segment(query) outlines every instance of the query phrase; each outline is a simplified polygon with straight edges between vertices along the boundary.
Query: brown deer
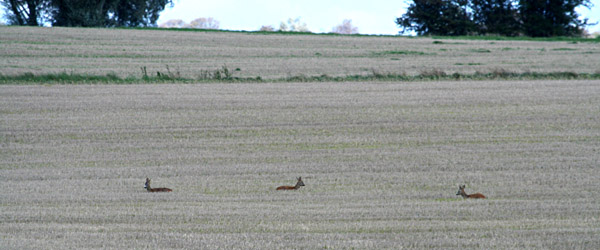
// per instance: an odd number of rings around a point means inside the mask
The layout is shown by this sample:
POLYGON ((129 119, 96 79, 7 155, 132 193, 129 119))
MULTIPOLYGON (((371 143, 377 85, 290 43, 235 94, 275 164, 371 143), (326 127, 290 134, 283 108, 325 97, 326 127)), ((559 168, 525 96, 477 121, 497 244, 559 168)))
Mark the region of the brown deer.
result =
POLYGON ((468 194, 464 191, 465 185, 459 185, 459 189, 456 195, 460 195, 464 198, 480 198, 485 199, 486 197, 482 194, 480 193, 468 194))
POLYGON ((143 188, 147 189, 148 192, 170 192, 173 190, 168 188, 163 187, 159 188, 151 188, 150 185, 151 180, 148 178, 146 178, 145 187, 143 188))
POLYGON ((305 186, 305 185, 302 180, 301 177, 298 177, 297 180, 297 182, 295 186, 280 186, 275 189, 278 190, 296 190, 300 188, 301 186, 305 186))

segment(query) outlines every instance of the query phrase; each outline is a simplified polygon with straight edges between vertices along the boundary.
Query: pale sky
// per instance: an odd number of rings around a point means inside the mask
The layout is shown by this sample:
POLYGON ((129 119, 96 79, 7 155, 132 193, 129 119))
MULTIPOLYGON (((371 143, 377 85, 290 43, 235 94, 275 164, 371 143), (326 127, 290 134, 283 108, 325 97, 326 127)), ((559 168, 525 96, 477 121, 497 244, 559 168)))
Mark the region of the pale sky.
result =
MULTIPOLYGON (((331 31, 334 26, 341 24, 344 19, 351 19, 354 26, 358 27, 359 33, 364 34, 397 34, 400 30, 393 21, 402 15, 408 5, 406 0, 270 0, 215 0, 211 1, 189 0, 174 0, 174 8, 167 7, 161 14, 157 25, 171 19, 181 19, 188 23, 194 19, 201 17, 212 17, 220 22, 220 29, 254 31, 265 25, 270 25, 278 30, 280 22, 299 17, 302 22, 306 23, 310 31, 318 33, 331 31)), ((595 5, 592 9, 582 8, 578 10, 582 17, 588 17, 592 23, 600 21, 600 1, 592 0, 595 5)), ((588 28, 591 32, 600 30, 600 24, 588 28)))
POLYGON ((353 25, 359 28, 359 33, 380 34, 396 34, 399 30, 394 23, 396 17, 400 17, 407 5, 404 0, 372 0, 368 1, 362 0, 217 0, 209 1, 187 0, 174 0, 175 6, 163 11, 157 23, 160 24, 170 19, 181 19, 186 22, 201 17, 212 17, 220 22, 220 29, 254 31, 265 25, 270 25, 278 30, 280 22, 299 17, 302 22, 306 23, 310 31, 319 33, 324 32, 330 32, 334 26, 341 24, 344 19, 351 19, 353 25))

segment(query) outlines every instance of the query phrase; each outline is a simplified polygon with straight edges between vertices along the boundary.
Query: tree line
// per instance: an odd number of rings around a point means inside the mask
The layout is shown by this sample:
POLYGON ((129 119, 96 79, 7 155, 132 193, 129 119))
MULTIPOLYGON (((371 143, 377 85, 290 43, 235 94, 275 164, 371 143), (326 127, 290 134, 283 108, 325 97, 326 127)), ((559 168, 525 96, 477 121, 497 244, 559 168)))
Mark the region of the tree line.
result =
MULTIPOLYGON (((575 9, 582 6, 590 8, 592 4, 590 0, 412 0, 405 14, 395 20, 396 24, 403 29, 401 33, 415 33, 419 35, 488 35, 545 37, 558 36, 582 36, 588 23, 588 19, 580 19, 575 9)), ((0 0, 6 12, 5 17, 10 25, 38 25, 96 27, 140 27, 155 26, 161 12, 168 5, 174 6, 173 0, 0 0)), ((181 19, 165 25, 174 27, 187 25, 193 27, 218 29, 218 21, 197 19, 195 23, 185 24, 181 19)), ((296 20, 289 19, 288 24, 282 23, 280 31, 308 31, 305 25, 296 20)), ((331 32, 352 34, 359 31, 347 21, 331 32)), ((274 28, 267 26, 265 30, 274 28)))
POLYGON ((516 36, 521 35, 535 37, 570 36, 581 36, 588 24, 588 19, 581 20, 575 10, 578 6, 591 7, 591 0, 412 0, 405 14, 396 19, 396 24, 403 29, 400 33, 414 32, 418 35, 448 35, 452 36, 463 35, 484 35, 488 34, 508 36, 516 36))
POLYGON ((24 25, 37 26, 48 24, 55 26, 101 27, 137 27, 154 26, 159 16, 159 13, 164 10, 167 4, 173 4, 173 0, 0 0, 0 2, 6 10, 6 17, 9 25, 24 25))

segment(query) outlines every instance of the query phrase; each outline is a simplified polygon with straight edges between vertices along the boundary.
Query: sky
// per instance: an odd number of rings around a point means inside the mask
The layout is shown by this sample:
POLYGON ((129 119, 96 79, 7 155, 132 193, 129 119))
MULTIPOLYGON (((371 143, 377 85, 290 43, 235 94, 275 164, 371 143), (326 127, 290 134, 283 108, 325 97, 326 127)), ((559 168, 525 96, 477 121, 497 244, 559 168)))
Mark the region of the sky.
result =
MULTIPOLYGON (((318 33, 330 32, 334 26, 341 24, 344 19, 351 19, 354 26, 358 27, 359 34, 397 34, 401 30, 394 22, 396 18, 401 16, 406 10, 408 0, 265 0, 215 0, 211 1, 189 0, 174 0, 174 6, 166 8, 161 14, 157 25, 171 19, 181 19, 188 23, 194 19, 202 17, 212 17, 220 22, 220 29, 254 31, 265 25, 270 25, 278 30, 280 23, 292 18, 300 17, 301 22, 306 23, 310 31, 318 33)), ((595 5, 591 10, 584 7, 577 10, 583 17, 588 17, 591 23, 600 21, 600 0, 591 0, 595 5)), ((600 31, 600 24, 588 28, 591 32, 600 31)))
POLYGON ((200 17, 212 17, 220 22, 220 29, 235 30, 245 30, 250 31, 257 30, 264 25, 271 25, 278 30, 280 22, 299 17, 302 22, 306 23, 310 31, 319 33, 324 32, 330 32, 334 26, 341 24, 344 19, 351 19, 353 25, 359 28, 359 33, 380 34, 396 34, 399 30, 394 23, 396 17, 400 17, 407 5, 404 0, 391 1, 387 0, 257 0, 217 0, 209 1, 187 0, 174 0, 174 6, 163 11, 157 23, 160 24, 170 19, 181 19, 187 22, 200 17))

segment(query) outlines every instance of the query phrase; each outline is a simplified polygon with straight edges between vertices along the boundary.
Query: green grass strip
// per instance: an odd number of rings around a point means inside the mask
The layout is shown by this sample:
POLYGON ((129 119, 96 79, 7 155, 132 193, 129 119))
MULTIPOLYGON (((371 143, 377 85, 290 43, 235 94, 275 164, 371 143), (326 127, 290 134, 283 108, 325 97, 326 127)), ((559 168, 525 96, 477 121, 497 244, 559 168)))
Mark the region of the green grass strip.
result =
POLYGON ((205 29, 187 28, 171 28, 149 27, 120 27, 116 29, 155 30, 181 32, 207 32, 230 33, 244 33, 251 34, 274 35, 304 35, 327 36, 345 36, 368 37, 388 37, 411 38, 427 38, 453 40, 479 40, 502 41, 536 41, 559 42, 570 42, 574 43, 581 42, 585 42, 600 43, 600 37, 593 38, 573 37, 537 37, 515 36, 476 35, 468 36, 416 36, 377 34, 349 34, 327 33, 300 32, 290 31, 256 31, 234 30, 205 29))
POLYGON ((487 73, 464 74, 458 73, 448 74, 439 70, 432 70, 430 71, 424 71, 417 75, 395 74, 389 73, 385 74, 374 72, 368 75, 328 76, 330 75, 309 76, 301 75, 272 79, 233 77, 196 79, 180 77, 173 77, 168 75, 144 76, 139 78, 133 77, 122 78, 114 74, 100 75, 93 75, 69 73, 47 74, 35 75, 32 73, 26 73, 18 75, 4 75, 0 74, 0 84, 8 85, 35 84, 149 84, 172 83, 192 84, 193 83, 253 83, 276 82, 352 82, 375 81, 397 81, 401 82, 443 80, 555 80, 600 80, 600 73, 551 72, 547 73, 528 72, 522 73, 517 73, 500 70, 487 73))
POLYGON ((496 41, 530 41, 553 42, 563 42, 576 43, 581 42, 600 43, 600 37, 593 38, 573 37, 535 37, 517 36, 513 37, 501 36, 488 36, 485 35, 481 36, 432 36, 430 38, 444 40, 442 39, 451 40, 473 40, 496 41))

